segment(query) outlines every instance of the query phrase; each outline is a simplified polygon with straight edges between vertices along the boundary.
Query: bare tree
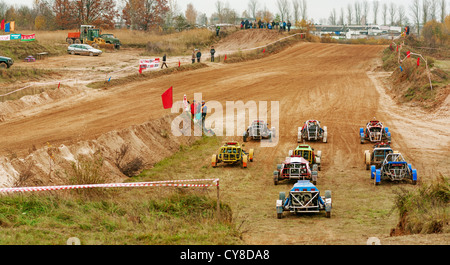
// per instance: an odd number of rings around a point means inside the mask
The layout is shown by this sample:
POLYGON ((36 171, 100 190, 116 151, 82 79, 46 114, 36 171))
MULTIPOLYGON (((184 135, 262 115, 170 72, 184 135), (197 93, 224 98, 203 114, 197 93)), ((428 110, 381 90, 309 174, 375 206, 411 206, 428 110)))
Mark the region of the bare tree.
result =
POLYGON ((417 28, 417 35, 419 35, 420 31, 420 22, 421 18, 420 5, 419 0, 412 0, 412 4, 410 6, 411 16, 417 28))
POLYGON ((256 14, 258 9, 258 0, 249 0, 248 5, 248 10, 250 15, 254 18, 256 18, 256 14))
POLYGON ((348 25, 351 25, 352 23, 352 19, 353 19, 352 15, 353 15, 352 11, 353 11, 351 4, 349 3, 347 7, 347 21, 348 25))
POLYGON ((436 11, 437 13, 438 0, 429 0, 429 12, 430 18, 431 20, 435 20, 435 21, 437 20, 436 11))
POLYGON ((301 4, 301 14, 302 20, 305 20, 306 22, 307 16, 307 1, 305 0, 303 0, 301 4))
POLYGON ((446 15, 446 0, 441 0, 440 3, 440 17, 441 23, 444 23, 446 15))
POLYGON ((396 10, 396 6, 395 3, 391 2, 389 6, 390 23, 390 24, 392 27, 395 23, 396 10))
POLYGON ((355 1, 354 5, 355 13, 355 21, 357 25, 361 24, 361 5, 359 1, 355 1))
POLYGON ((282 21, 284 21, 288 19, 290 15, 289 11, 290 7, 288 0, 277 0, 277 5, 281 18, 282 21))
POLYGON ((369 2, 366 0, 364 0, 362 4, 362 17, 364 21, 363 21, 364 23, 362 24, 367 24, 369 23, 368 18, 369 8, 370 10, 369 2))
POLYGON ((168 4, 169 10, 166 14, 165 21, 166 26, 171 27, 173 26, 174 18, 178 16, 179 14, 180 13, 178 4, 176 0, 167 0, 168 4))
POLYGON ((345 23, 345 12, 343 7, 341 7, 341 10, 339 19, 339 23, 340 25, 344 25, 345 23))
POLYGON ((197 19, 198 23, 198 24, 207 26, 208 24, 208 19, 206 13, 201 13, 198 17, 197 19))
POLYGON ((0 2, 0 17, 4 18, 3 17, 5 16, 7 9, 8 11, 8 6, 3 0, 1 1, 0 2))
POLYGON ((331 12, 328 20, 329 24, 334 25, 338 24, 337 23, 337 19, 336 10, 334 7, 333 10, 331 12))
POLYGON ((224 4, 219 0, 217 0, 215 4, 217 17, 219 22, 219 23, 223 23, 224 17, 224 4))
POLYGON ((383 3, 382 10, 383 25, 387 25, 387 15, 388 7, 387 3, 383 3))
POLYGON ((373 22, 376 26, 377 22, 378 12, 379 6, 379 2, 380 1, 376 0, 373 3, 373 12, 374 18, 373 22))
POLYGON ((293 13, 294 23, 295 23, 300 20, 300 4, 299 0, 292 0, 293 13))
POLYGON ((188 23, 192 25, 196 23, 198 13, 195 9, 192 3, 189 3, 187 6, 185 13, 185 16, 188 23))
POLYGON ((400 5, 398 8, 398 13, 397 11, 398 17, 398 23, 397 23, 399 26, 403 26, 406 21, 406 17, 405 8, 403 5, 400 5))
POLYGON ((422 5, 422 21, 423 25, 425 25, 429 18, 428 15, 429 17, 429 0, 423 0, 422 5))

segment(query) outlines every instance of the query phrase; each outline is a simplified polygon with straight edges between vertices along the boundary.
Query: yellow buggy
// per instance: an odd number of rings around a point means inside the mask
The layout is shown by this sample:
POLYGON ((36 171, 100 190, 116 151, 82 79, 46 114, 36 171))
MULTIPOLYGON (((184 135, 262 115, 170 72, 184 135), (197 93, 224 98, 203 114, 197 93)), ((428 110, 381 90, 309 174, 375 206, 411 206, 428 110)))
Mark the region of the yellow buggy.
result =
POLYGON ((212 167, 217 167, 218 163, 236 164, 239 163, 241 164, 243 168, 247 168, 248 161, 253 162, 253 156, 254 150, 250 149, 248 153, 244 151, 238 142, 226 142, 219 150, 218 154, 214 154, 211 161, 212 167))

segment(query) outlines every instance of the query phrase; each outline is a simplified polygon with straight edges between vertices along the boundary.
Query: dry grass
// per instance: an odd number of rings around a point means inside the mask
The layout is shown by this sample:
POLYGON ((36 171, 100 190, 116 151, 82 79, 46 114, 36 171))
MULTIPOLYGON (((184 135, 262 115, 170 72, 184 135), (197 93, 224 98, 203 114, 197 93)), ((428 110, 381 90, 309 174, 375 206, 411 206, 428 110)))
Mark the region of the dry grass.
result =
MULTIPOLYGON (((123 29, 115 29, 111 30, 104 30, 103 33, 111 33, 115 35, 115 37, 119 38, 124 47, 142 48, 146 48, 149 43, 155 44, 169 54, 183 54, 195 48, 204 48, 211 44, 214 40, 215 34, 207 29, 195 29, 181 32, 166 34, 155 32, 148 32, 123 29)), ((57 31, 23 31, 22 34, 36 34, 36 38, 42 45, 61 45, 66 44, 66 38, 69 32, 75 32, 78 30, 61 30, 57 31)))

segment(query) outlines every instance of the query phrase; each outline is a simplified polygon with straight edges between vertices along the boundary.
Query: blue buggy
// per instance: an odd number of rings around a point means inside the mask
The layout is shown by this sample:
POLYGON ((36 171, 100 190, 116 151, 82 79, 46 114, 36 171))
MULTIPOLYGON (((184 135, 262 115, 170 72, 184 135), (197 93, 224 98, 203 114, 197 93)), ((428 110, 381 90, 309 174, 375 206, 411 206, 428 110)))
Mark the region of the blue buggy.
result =
POLYGON ((374 184, 376 185, 380 184, 381 180, 388 179, 392 181, 397 181, 410 180, 414 186, 417 182, 417 169, 412 169, 412 165, 407 163, 403 157, 400 153, 389 153, 386 157, 380 167, 380 169, 376 169, 375 165, 371 165, 371 179, 374 179, 374 184))
POLYGON ((316 186, 312 184, 309 180, 299 180, 292 188, 289 193, 287 198, 285 192, 279 192, 279 198, 276 202, 277 219, 281 219, 282 217, 283 211, 289 211, 296 214, 301 213, 317 213, 321 211, 325 211, 327 219, 331 217, 331 191, 325 191, 325 196, 321 196, 319 191, 316 186))

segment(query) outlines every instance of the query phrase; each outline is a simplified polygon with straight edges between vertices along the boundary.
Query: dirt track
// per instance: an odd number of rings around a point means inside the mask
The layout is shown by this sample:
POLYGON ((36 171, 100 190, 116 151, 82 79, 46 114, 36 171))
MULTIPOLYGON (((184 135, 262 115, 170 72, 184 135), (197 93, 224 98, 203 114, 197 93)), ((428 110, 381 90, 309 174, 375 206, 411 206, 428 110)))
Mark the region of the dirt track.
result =
POLYGON ((449 175, 449 123, 448 108, 433 116, 404 107, 391 105, 390 98, 383 94, 383 75, 374 71, 378 64, 379 53, 384 46, 343 45, 311 43, 301 43, 275 55, 259 60, 236 64, 215 64, 200 70, 176 74, 142 82, 134 82, 107 90, 92 91, 61 101, 54 102, 50 107, 0 123, 0 153, 6 155, 11 150, 22 156, 31 146, 42 147, 47 142, 57 145, 62 143, 69 145, 78 141, 92 139, 110 131, 122 129, 160 117, 170 112, 162 108, 161 95, 168 87, 174 86, 174 100, 181 100, 184 93, 191 99, 194 93, 203 93, 203 100, 217 100, 225 106, 225 101, 280 101, 279 144, 273 148, 261 148, 257 142, 247 143, 248 148, 256 148, 255 160, 246 174, 240 168, 217 171, 218 177, 223 177, 224 201, 231 201, 237 215, 249 224, 244 239, 249 244, 364 244, 368 236, 378 236, 384 240, 393 243, 386 236, 397 220, 395 215, 388 215, 390 202, 395 185, 388 184, 375 188, 363 166, 363 151, 371 148, 370 144, 360 145, 358 135, 359 128, 374 117, 382 121, 392 132, 393 144, 418 171, 420 180, 427 179, 439 172, 449 175), (273 186, 271 175, 276 163, 286 156, 289 149, 295 148, 297 128, 307 119, 317 119, 328 127, 328 143, 310 143, 317 150, 323 150, 323 170, 319 173, 318 188, 332 190, 334 211, 331 219, 309 216, 305 218, 289 216, 281 220, 275 218, 275 203, 279 191, 287 191, 291 185, 273 186), (232 186, 241 181, 240 176, 251 182, 255 189, 265 193, 250 194, 232 186), (373 194, 387 194, 378 203, 370 200, 373 194), (308 229, 297 227, 303 223, 308 229), (426 152, 422 151, 422 145, 426 145, 426 152))

